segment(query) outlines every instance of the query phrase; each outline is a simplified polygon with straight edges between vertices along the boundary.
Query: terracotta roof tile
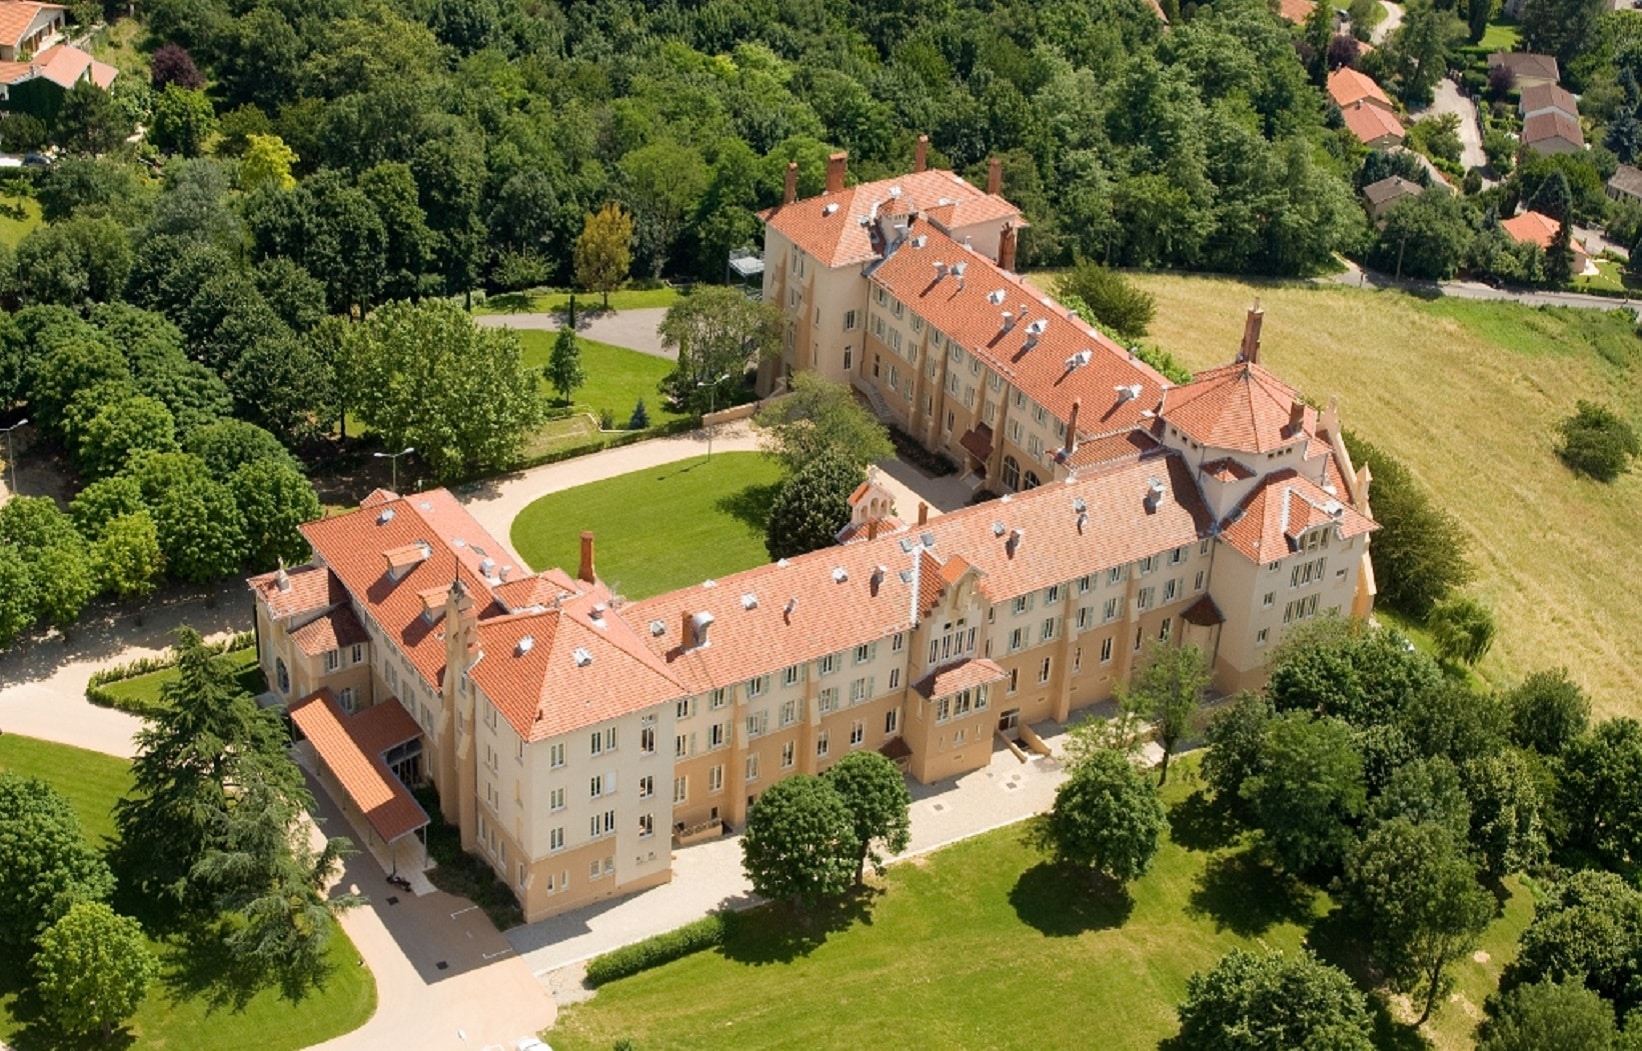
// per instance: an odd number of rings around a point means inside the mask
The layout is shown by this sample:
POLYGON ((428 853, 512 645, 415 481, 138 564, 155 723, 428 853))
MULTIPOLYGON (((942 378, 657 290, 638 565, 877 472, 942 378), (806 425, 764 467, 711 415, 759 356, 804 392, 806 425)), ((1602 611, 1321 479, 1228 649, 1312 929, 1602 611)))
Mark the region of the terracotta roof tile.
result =
POLYGON ((349 604, 342 604, 290 633, 291 640, 307 655, 315 656, 344 647, 368 642, 370 637, 349 604))
POLYGON ((908 524, 896 516, 889 515, 863 523, 852 523, 845 526, 835 537, 837 543, 841 545, 868 539, 873 521, 877 523, 877 536, 883 536, 904 532, 909 528, 908 524))
MULTIPOLYGON (((375 833, 390 842, 429 824, 428 815, 385 763, 377 746, 389 733, 384 733, 396 720, 392 712, 366 719, 366 713, 348 718, 327 688, 296 702, 288 709, 294 723, 301 730, 354 805, 358 807, 375 833), (360 728, 365 731, 363 740, 357 735, 360 728)), ((376 708, 394 707, 403 710, 394 700, 376 708)), ((414 734, 393 743, 414 738, 414 734)))
POLYGON ((1315 410, 1304 408, 1304 421, 1300 430, 1291 428, 1293 410, 1298 401, 1297 393, 1259 364, 1240 362, 1199 372, 1191 383, 1166 391, 1159 414, 1167 422, 1204 446, 1253 453, 1266 453, 1299 441, 1315 432, 1315 410))
POLYGON ((1406 129, 1396 117, 1378 106, 1359 101, 1347 107, 1342 107, 1342 117, 1347 128, 1365 144, 1373 144, 1392 136, 1399 141, 1406 136, 1406 129))
POLYGON ((1327 90, 1333 100, 1342 110, 1359 102, 1366 102, 1379 105, 1389 113, 1393 110, 1391 100, 1373 79, 1351 67, 1342 67, 1329 75, 1327 79, 1327 90))
POLYGON ((1543 248, 1549 248, 1559 228, 1557 221, 1542 213, 1534 211, 1528 211, 1500 222, 1501 228, 1517 242, 1536 244, 1543 248))
POLYGON ((1558 110, 1574 118, 1578 117, 1578 105, 1576 97, 1565 89, 1556 84, 1534 84, 1521 89, 1518 112, 1524 115, 1550 109, 1558 110))
POLYGON ((1296 25, 1303 24, 1315 8, 1315 4, 1310 0, 1278 0, 1278 12, 1282 18, 1296 25))
POLYGON ((1222 538, 1258 565, 1274 562, 1290 555, 1296 549, 1293 543, 1306 529, 1332 522, 1336 523, 1339 536, 1349 539, 1377 528, 1376 524, 1344 501, 1344 489, 1330 495, 1316 483, 1290 468, 1270 474, 1229 516, 1221 531, 1222 538))
POLYGON ((67 9, 60 5, 29 2, 29 0, 4 0, 0 5, 0 44, 15 47, 21 44, 28 29, 37 15, 44 11, 63 11, 67 9))
POLYGON ((993 661, 983 658, 971 658, 939 669, 914 683, 912 688, 927 699, 935 699, 1006 678, 1008 673, 993 661))
POLYGON ((1062 457, 1063 461, 1075 471, 1138 458, 1158 453, 1163 447, 1143 430, 1137 428, 1082 441, 1069 457, 1062 457))
POLYGON ((1166 380, 1122 347, 1013 274, 1004 271, 980 253, 964 247, 940 231, 921 225, 868 274, 872 282, 885 288, 947 338, 959 344, 1061 420, 1068 419, 1073 401, 1081 401, 1080 432, 1092 435, 1125 431, 1141 422, 1143 412, 1154 407, 1166 380), (936 263, 967 264, 965 277, 937 277, 936 263), (1067 361, 1087 351, 1087 364, 1072 368, 1067 361), (1139 385, 1138 396, 1120 396, 1117 388, 1139 385), (1010 330, 1002 329, 1001 312, 1015 314, 1010 330))
POLYGON ((1524 121, 1521 139, 1525 145, 1532 146, 1537 143, 1553 139, 1561 139, 1580 147, 1584 142, 1580 124, 1576 118, 1558 110, 1549 110, 1532 115, 1524 121))
POLYGON ((251 589, 267 602, 272 617, 276 620, 337 605, 348 600, 348 593, 339 580, 324 566, 310 565, 290 569, 287 573, 288 588, 282 590, 278 584, 278 571, 251 577, 247 582, 251 589))

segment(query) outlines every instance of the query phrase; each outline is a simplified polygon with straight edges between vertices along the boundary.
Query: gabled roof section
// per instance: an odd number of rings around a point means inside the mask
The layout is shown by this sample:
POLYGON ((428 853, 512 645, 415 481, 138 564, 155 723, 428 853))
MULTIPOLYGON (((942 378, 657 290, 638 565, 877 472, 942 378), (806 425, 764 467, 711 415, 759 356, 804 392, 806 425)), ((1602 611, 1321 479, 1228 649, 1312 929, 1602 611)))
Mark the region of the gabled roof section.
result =
POLYGON ((67 11, 64 5, 31 2, 27 0, 3 0, 0 4, 0 44, 13 47, 19 46, 37 17, 43 13, 54 13, 67 11))
POLYGON ((1159 414, 1164 420, 1204 446, 1254 453, 1270 452, 1315 433, 1315 411, 1304 407, 1294 390, 1256 362, 1239 362, 1199 372, 1191 383, 1166 391, 1159 414), (1291 425, 1296 404, 1302 404, 1303 421, 1298 430, 1291 425))
POLYGON ((1615 191, 1635 198, 1642 199, 1642 170, 1630 165, 1621 164, 1617 168, 1615 173, 1608 181, 1607 186, 1615 191))
POLYGON ((367 632, 349 605, 341 604, 290 633, 290 638, 305 655, 314 656, 369 641, 367 632))
POLYGON ((1548 110, 1531 115, 1523 122, 1522 141, 1527 146, 1553 139, 1560 139, 1581 147, 1585 141, 1577 118, 1559 110, 1548 110))
POLYGON ((1364 101, 1359 101, 1341 108, 1343 120, 1347 128, 1365 144, 1373 144, 1389 136, 1399 140, 1406 136, 1406 130, 1399 120, 1386 110, 1364 101))
POLYGON ((991 260, 926 224, 916 226, 869 275, 872 283, 883 287, 943 335, 983 361, 1024 394, 1063 421, 1069 417, 1073 401, 1081 402, 1079 432, 1094 435, 1125 431, 1142 422, 1144 412, 1154 407, 1166 381, 1156 371, 1017 276, 997 267, 991 260), (962 278, 950 273, 954 264, 966 265, 962 278), (1004 326, 1003 312, 1012 314, 1007 330, 1004 326), (947 274, 942 277, 936 263, 946 264, 947 274))
POLYGON ((330 570, 321 565, 308 565, 287 570, 284 588, 280 583, 280 572, 276 571, 254 576, 247 581, 249 588, 267 603, 272 618, 276 620, 324 609, 347 601, 347 591, 330 570))
POLYGON ((1576 97, 1570 92, 1555 83, 1530 85, 1521 89, 1519 104, 1519 113, 1524 115, 1536 113, 1543 110, 1558 110, 1577 119, 1578 115, 1578 105, 1576 97))
POLYGON ((1542 248, 1549 248, 1559 228, 1559 223, 1547 215, 1534 211, 1528 211, 1500 222, 1501 228, 1517 242, 1538 244, 1542 248))
POLYGON ((938 669, 913 684, 913 689, 927 699, 933 700, 1004 679, 1009 674, 1000 666, 987 658, 971 658, 938 669))
POLYGON ((66 89, 83 79, 90 79, 97 87, 107 90, 117 74, 117 70, 96 60, 86 52, 66 44, 59 44, 46 49, 36 56, 32 64, 36 67, 40 75, 66 89))
POLYGON ((1362 190, 1363 196, 1373 204, 1380 204, 1403 196, 1421 194, 1425 188, 1418 183, 1399 176, 1392 176, 1367 185, 1362 190))
POLYGON ((1503 66, 1509 69, 1519 77, 1530 77, 1555 82, 1559 81, 1559 68, 1555 56, 1522 52, 1496 52, 1488 55, 1487 62, 1490 67, 1503 66))
POLYGON ((1379 105, 1389 112, 1393 107, 1390 99, 1374 80, 1357 70, 1347 67, 1342 67, 1329 75, 1327 79, 1327 90, 1333 100, 1342 110, 1361 101, 1379 105))
POLYGON ((999 195, 987 194, 951 171, 928 170, 848 187, 842 191, 794 201, 758 213, 761 219, 827 268, 867 262, 880 256, 864 219, 877 214, 907 214, 916 211, 949 231, 996 219, 1011 219, 1021 227, 1020 209, 999 195))
POLYGON ((421 733, 400 704, 391 699, 350 718, 326 688, 298 701, 289 708, 289 715, 371 827, 384 841, 391 842, 429 824, 428 815, 385 763, 381 754, 394 745, 413 739, 421 733))
POLYGON ((1265 564, 1282 559, 1297 550, 1297 542, 1308 530, 1332 523, 1342 538, 1348 539, 1378 528, 1374 522, 1346 503, 1341 492, 1329 493, 1316 483, 1291 469, 1285 469, 1269 476, 1230 513, 1221 529, 1221 538, 1256 564, 1265 564))

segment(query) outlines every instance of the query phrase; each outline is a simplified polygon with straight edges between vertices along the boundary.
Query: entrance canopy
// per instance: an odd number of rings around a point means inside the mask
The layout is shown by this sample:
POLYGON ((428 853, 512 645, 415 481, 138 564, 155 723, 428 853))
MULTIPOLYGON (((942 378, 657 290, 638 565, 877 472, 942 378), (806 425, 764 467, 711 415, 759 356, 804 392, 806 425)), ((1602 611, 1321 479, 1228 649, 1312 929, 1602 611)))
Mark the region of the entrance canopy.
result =
POLYGON ((322 689, 291 706, 289 713, 294 723, 313 745, 317 756, 373 830, 387 843, 419 830, 430 823, 428 815, 382 758, 385 752, 422 736, 420 728, 397 700, 391 699, 348 717, 329 689, 322 689))

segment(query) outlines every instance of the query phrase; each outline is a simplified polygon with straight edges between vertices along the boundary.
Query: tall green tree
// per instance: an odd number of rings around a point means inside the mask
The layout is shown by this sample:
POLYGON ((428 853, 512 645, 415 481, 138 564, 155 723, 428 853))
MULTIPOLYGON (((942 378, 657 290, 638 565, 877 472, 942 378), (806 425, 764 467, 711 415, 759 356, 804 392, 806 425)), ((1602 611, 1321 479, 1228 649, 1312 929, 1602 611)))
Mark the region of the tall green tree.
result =
POLYGON ((1265 693, 1246 691, 1236 696, 1231 704, 1223 708, 1211 719, 1205 733, 1207 748, 1201 766, 1203 776, 1220 802, 1236 807, 1242 806, 1241 789, 1245 781, 1264 770, 1264 748, 1267 726, 1276 713, 1265 693))
POLYGON ((904 776, 894 762, 875 751, 851 751, 826 771, 825 779, 841 797, 850 815, 857 846, 856 884, 863 883, 867 861, 871 861, 877 873, 883 872, 883 860, 877 846, 893 854, 905 850, 910 842, 910 795, 904 776))
POLYGON ((782 483, 771 507, 764 543, 772 559, 790 558, 835 545, 837 533, 850 521, 849 497, 862 481, 862 471, 833 452, 827 451, 806 464, 782 483))
POLYGON ((822 778, 801 774, 785 778, 763 791, 749 813, 742 839, 743 868, 756 893, 768 899, 811 905, 846 892, 853 882, 857 845, 849 809, 837 791, 822 778))
POLYGON ((1306 950, 1291 956, 1276 951, 1259 954, 1235 948, 1207 972, 1196 972, 1188 979, 1186 999, 1178 1006, 1182 1030, 1172 1045, 1183 1051, 1274 1051, 1291 1048, 1326 1048, 1330 1051, 1368 1051, 1373 1045, 1366 999, 1342 970, 1321 962, 1306 950))
POLYGON ((601 293, 603 305, 607 310, 609 293, 619 288, 626 278, 632 262, 633 219, 617 205, 611 202, 595 214, 589 213, 574 248, 574 272, 577 285, 586 290, 601 293))
POLYGON ((1366 801, 1362 758, 1356 750, 1348 724, 1336 718, 1318 718, 1305 712, 1289 712, 1272 719, 1267 728, 1260 772, 1245 780, 1240 791, 1277 858, 1293 872, 1331 866, 1342 858, 1353 837, 1349 823, 1361 813, 1366 801))
POLYGON ((1600 0, 1528 0, 1522 11, 1522 29, 1525 42, 1532 50, 1554 56, 1565 71, 1588 51, 1597 37, 1603 6, 1600 0))
POLYGON ((1122 274, 1087 260, 1079 259, 1072 269, 1056 279, 1055 296, 1070 306, 1074 301, 1087 308, 1085 320, 1106 330, 1123 342, 1138 340, 1147 334, 1156 311, 1155 297, 1136 286, 1122 274))
POLYGON ((676 354, 678 366, 663 382, 663 389, 682 405, 698 412, 709 404, 709 387, 716 395, 739 386, 747 367, 779 352, 782 314, 776 306, 752 299, 736 288, 717 286, 698 286, 690 293, 669 306, 657 330, 663 347, 676 354))
POLYGON ((1174 646, 1153 642, 1129 683, 1119 691, 1120 702, 1151 724, 1155 739, 1164 752, 1160 762, 1159 785, 1166 783, 1171 755, 1181 740, 1198 726, 1205 697, 1212 678, 1206 655, 1194 645, 1174 646))
POLYGON ((60 1032, 77 1035, 100 1032, 104 1040, 111 1038, 114 1027, 134 1014, 143 1001, 152 980, 158 976, 159 964, 149 949, 138 921, 118 914, 101 902, 79 902, 42 934, 32 965, 41 1002, 46 1014, 60 1032))
POLYGON ((1373 537, 1373 558, 1381 599, 1393 607, 1423 620, 1436 602, 1471 581, 1475 572, 1467 556, 1471 542, 1456 517, 1435 503, 1404 463, 1347 431, 1346 442, 1356 465, 1368 464, 1373 476, 1370 498, 1375 520, 1382 525, 1373 537))
POLYGON ((237 573, 244 563, 247 553, 244 517, 228 487, 203 475, 189 478, 165 490, 151 506, 163 554, 173 574, 180 579, 193 583, 209 583, 237 573))
POLYGON ((138 395, 108 405, 89 420, 79 435, 77 463, 92 480, 117 473, 123 469, 131 455, 140 451, 171 452, 177 449, 175 420, 169 409, 157 399, 138 395))
POLYGON ((1615 1022, 1613 1006, 1593 991, 1575 983, 1541 982, 1517 987, 1490 1001, 1490 1016, 1478 1028, 1478 1051, 1538 1051, 1552 1047, 1562 1051, 1617 1051, 1619 1032, 1615 1022))
POLYGON ((152 593, 163 574, 165 563, 159 544, 157 527, 146 509, 109 519, 92 547, 92 557, 99 589, 122 600, 144 599, 152 593))
POLYGON ((847 385, 831 382, 808 371, 793 376, 789 395, 771 402, 759 411, 756 420, 762 434, 766 452, 778 460, 791 473, 825 455, 833 455, 860 469, 895 455, 886 427, 865 410, 847 385))
POLYGON ((1642 994, 1642 893, 1616 873, 1594 870, 1576 871, 1549 887, 1543 899, 1536 903, 1533 918, 1521 936, 1518 954, 1502 976, 1502 989, 1507 993, 1519 985, 1549 981, 1581 984, 1613 1003, 1621 1016, 1635 1009, 1642 994))
POLYGON ((177 84, 169 84, 156 95, 148 137, 160 151, 191 157, 199 156, 207 139, 214 130, 216 122, 213 106, 203 91, 187 89, 177 84))
POLYGON ((1547 801, 1543 796, 1541 779, 1528 757, 1517 749, 1505 748, 1493 754, 1473 759, 1464 770, 1465 789, 1471 805, 1469 840, 1484 872, 1496 880, 1543 862, 1548 853, 1544 817, 1547 801))
POLYGON ((1073 768, 1067 780, 1057 789, 1055 803, 1043 826, 1044 839, 1060 862, 1088 868, 1120 885, 1131 882, 1148 871, 1169 822, 1155 786, 1121 752, 1096 750, 1073 768))
POLYGON ((585 384, 586 376, 581 361, 578 336, 575 330, 572 312, 570 321, 561 327, 556 336, 545 372, 547 379, 557 392, 561 401, 569 404, 575 391, 585 384))
POLYGON ((1560 755, 1568 745, 1584 733, 1589 723, 1591 706, 1588 698, 1581 687, 1571 679, 1566 668, 1533 672, 1505 696, 1511 719, 1510 737, 1519 747, 1531 749, 1546 757, 1560 755))
POLYGON ((1617 869, 1642 859, 1642 723, 1630 718, 1616 718, 1599 723, 1592 732, 1572 742, 1563 752, 1558 804, 1568 823, 1568 844, 1584 852, 1602 866, 1617 869))
POLYGON ((243 518, 250 562, 253 568, 268 568, 280 560, 293 564, 306 562, 311 550, 298 529, 301 525, 322 516, 322 507, 313 486, 292 464, 279 459, 265 458, 246 463, 236 471, 230 484, 236 506, 243 518))
POLYGON ((43 780, 0 772, 0 943, 18 952, 79 902, 102 901, 113 892, 114 879, 100 853, 87 842, 69 800, 43 780))
POLYGON ((1445 660, 1475 665, 1491 648, 1496 632, 1495 621, 1491 610, 1479 600, 1468 596, 1454 596, 1437 603, 1433 608, 1427 622, 1439 655, 1445 660))
POLYGON ((0 650, 7 647, 36 623, 38 602, 28 566, 17 548, 9 543, 0 542, 0 650))

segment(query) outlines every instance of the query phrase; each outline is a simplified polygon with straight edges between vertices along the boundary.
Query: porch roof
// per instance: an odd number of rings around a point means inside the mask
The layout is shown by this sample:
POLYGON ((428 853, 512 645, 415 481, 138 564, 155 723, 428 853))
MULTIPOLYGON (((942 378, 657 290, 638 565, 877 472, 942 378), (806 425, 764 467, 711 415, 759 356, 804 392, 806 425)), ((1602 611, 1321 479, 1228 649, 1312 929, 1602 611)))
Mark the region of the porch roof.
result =
POLYGON ((383 751, 417 737, 421 731, 397 701, 392 699, 349 718, 329 689, 322 689, 291 705, 289 712, 294 723, 313 744, 318 755, 352 803, 358 808, 374 831, 388 843, 407 835, 431 823, 427 813, 382 759, 383 751))

